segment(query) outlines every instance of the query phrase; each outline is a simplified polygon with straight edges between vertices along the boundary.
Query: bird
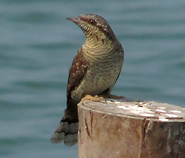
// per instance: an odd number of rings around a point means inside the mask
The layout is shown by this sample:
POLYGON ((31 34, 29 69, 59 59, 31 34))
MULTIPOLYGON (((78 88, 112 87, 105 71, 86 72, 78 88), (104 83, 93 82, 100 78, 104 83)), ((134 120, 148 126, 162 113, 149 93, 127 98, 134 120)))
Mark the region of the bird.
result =
POLYGON ((124 51, 122 46, 116 37, 110 26, 106 20, 101 16, 93 14, 83 14, 77 17, 67 18, 69 20, 73 22, 80 27, 85 35, 86 39, 85 43, 81 46, 73 60, 69 73, 67 87, 67 108, 65 109, 63 118, 62 118, 58 127, 54 133, 51 138, 51 142, 54 143, 64 142, 65 145, 71 146, 77 143, 78 125, 78 114, 77 105, 85 95, 111 97, 111 91, 115 84, 121 72, 124 59, 124 51))

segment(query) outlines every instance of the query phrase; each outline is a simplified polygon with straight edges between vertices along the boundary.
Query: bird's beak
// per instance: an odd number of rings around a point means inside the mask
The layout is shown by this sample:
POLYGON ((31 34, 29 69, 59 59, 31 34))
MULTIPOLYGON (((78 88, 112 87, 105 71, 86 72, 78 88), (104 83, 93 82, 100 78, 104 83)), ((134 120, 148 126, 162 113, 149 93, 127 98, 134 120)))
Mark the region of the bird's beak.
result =
POLYGON ((65 18, 77 24, 79 24, 82 20, 78 17, 73 17, 69 18, 65 18))
POLYGON ((79 17, 66 18, 69 20, 73 22, 80 27, 85 34, 87 33, 87 27, 84 26, 88 25, 85 23, 87 23, 85 18, 82 16, 77 16, 79 17))

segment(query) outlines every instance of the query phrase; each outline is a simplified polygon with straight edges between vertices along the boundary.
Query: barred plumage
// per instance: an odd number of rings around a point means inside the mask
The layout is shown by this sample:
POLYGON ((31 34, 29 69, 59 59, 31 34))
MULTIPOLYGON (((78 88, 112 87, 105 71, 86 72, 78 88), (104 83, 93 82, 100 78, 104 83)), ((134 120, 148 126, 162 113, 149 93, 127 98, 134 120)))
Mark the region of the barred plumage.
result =
POLYGON ((107 21, 102 17, 97 15, 91 14, 84 14, 80 16, 75 18, 66 18, 75 23, 81 28, 84 33, 86 37, 86 41, 78 52, 73 61, 72 65, 70 69, 69 74, 67 89, 67 108, 58 128, 52 136, 51 141, 55 143, 63 141, 68 145, 72 145, 77 142, 78 122, 77 105, 80 101, 85 95, 103 95, 108 97, 112 89, 118 78, 122 68, 124 56, 124 52, 122 47, 120 43, 117 39, 107 21))

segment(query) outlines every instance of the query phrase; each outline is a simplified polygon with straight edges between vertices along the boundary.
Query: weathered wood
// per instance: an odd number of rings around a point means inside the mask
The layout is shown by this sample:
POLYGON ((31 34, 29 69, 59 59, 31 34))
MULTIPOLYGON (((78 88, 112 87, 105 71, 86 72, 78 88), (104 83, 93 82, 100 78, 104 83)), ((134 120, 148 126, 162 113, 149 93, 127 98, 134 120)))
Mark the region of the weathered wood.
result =
POLYGON ((150 102, 130 101, 122 99, 123 100, 115 100, 99 98, 94 98, 87 96, 80 102, 78 106, 79 118, 79 133, 78 137, 79 151, 79 158, 185 158, 185 108, 180 107, 164 103, 150 102))

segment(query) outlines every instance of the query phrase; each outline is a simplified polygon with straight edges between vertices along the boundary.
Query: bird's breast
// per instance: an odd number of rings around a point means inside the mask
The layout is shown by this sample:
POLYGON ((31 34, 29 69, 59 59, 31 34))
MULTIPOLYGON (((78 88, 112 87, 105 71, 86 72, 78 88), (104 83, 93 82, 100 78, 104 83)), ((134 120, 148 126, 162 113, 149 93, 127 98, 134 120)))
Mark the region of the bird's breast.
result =
POLYGON ((96 56, 89 58, 90 62, 90 64, 87 70, 86 74, 80 84, 77 88, 77 89, 72 92, 72 98, 75 99, 80 100, 82 96, 89 94, 92 95, 96 95, 100 94, 104 91, 109 88, 111 90, 115 83, 120 73, 122 67, 123 61, 123 53, 121 52, 114 52, 109 56, 105 57, 107 56, 101 57, 103 56, 96 56), (91 59, 93 58, 94 60, 91 59))

